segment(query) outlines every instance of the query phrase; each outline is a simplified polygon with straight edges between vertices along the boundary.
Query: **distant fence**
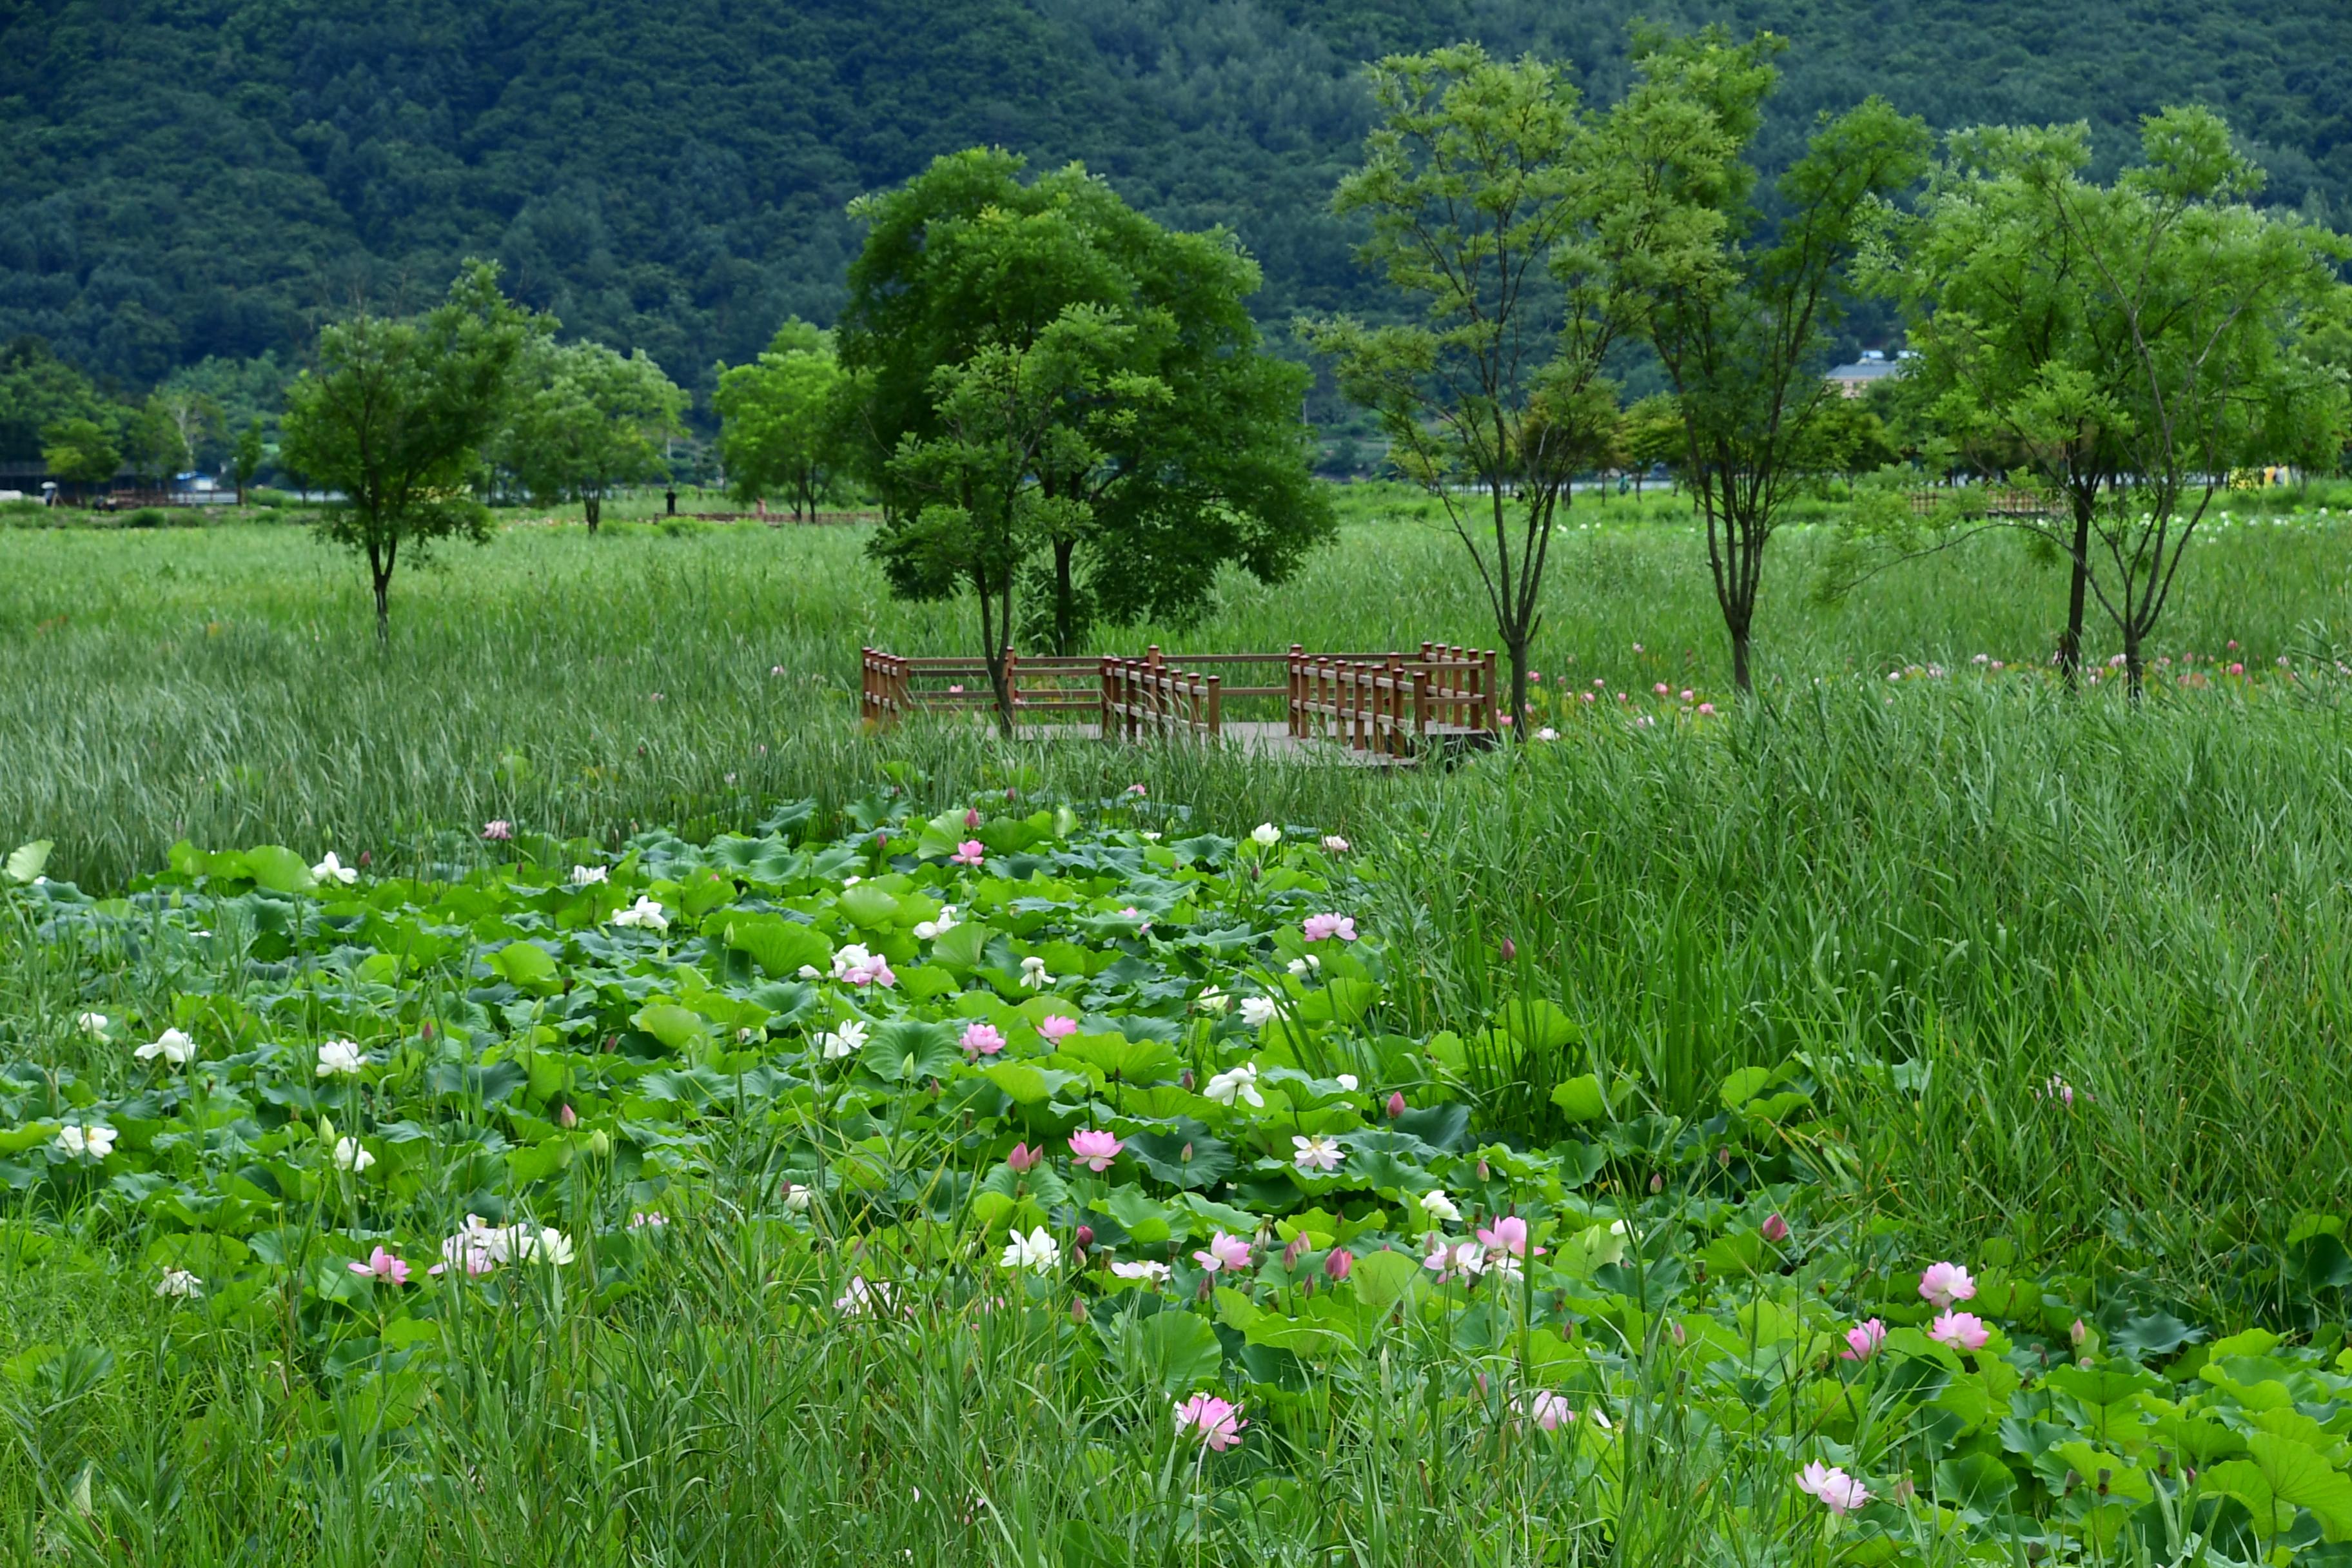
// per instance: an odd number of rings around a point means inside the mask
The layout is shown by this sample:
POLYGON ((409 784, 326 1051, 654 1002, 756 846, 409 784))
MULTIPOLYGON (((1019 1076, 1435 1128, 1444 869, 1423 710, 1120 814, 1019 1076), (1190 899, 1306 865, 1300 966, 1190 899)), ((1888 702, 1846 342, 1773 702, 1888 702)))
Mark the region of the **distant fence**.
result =
MULTIPOLYGON (((1103 739, 1129 741, 1186 736, 1215 740, 1227 733, 1235 700, 1279 703, 1281 734, 1294 742, 1321 741, 1388 757, 1401 757, 1446 739, 1490 739, 1499 731, 1496 653, 1424 642, 1417 652, 1309 653, 1300 644, 1277 653, 1246 652, 1169 656, 1154 646, 1141 658, 1110 655, 1085 658, 1023 656, 1009 647, 1003 656, 1007 693, 1017 725, 1081 724, 1090 715, 1103 739), (1223 671, 1255 668, 1279 677, 1280 684, 1228 684, 1223 671)), ((908 657, 866 647, 861 650, 861 717, 875 728, 892 726, 917 713, 992 711, 996 697, 985 660, 968 657, 908 657)))
POLYGON ((1930 515, 1956 497, 1961 501, 1964 515, 2025 519, 2055 515, 2057 510, 2048 498, 2022 489, 2004 489, 1977 491, 1972 499, 1968 489, 1930 489, 1909 492, 1910 510, 1916 515, 1930 515))

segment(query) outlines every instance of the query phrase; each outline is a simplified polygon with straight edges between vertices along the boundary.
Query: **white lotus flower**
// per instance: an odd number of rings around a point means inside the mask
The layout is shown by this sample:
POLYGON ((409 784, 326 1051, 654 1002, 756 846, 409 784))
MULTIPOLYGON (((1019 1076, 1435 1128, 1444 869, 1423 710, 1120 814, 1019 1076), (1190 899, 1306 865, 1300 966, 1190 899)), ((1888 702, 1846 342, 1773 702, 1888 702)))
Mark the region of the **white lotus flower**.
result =
POLYGON ((639 896, 631 909, 615 912, 611 922, 616 927, 631 927, 666 932, 669 922, 661 904, 648 897, 639 896))
POLYGON ((76 1027, 91 1037, 103 1037, 110 1022, 105 1014, 94 1012, 80 1012, 76 1018, 76 1027))
POLYGON ((1278 1010, 1276 1003, 1271 998, 1264 996, 1244 996, 1238 1004, 1244 1021, 1253 1028, 1259 1028, 1276 1016, 1278 1010))
POLYGON ((868 1026, 864 1021, 853 1018, 843 1022, 835 1030, 819 1034, 817 1042, 825 1059, 837 1060, 848 1058, 862 1048, 868 1037, 868 1026))
POLYGON ((1423 1194, 1418 1204, 1433 1222, 1458 1223, 1462 1217, 1460 1211, 1441 1187, 1423 1194))
POLYGON ((1168 1263, 1152 1260, 1116 1261, 1110 1265, 1110 1271, 1118 1278, 1144 1280, 1155 1288, 1165 1283, 1171 1278, 1172 1270, 1168 1263))
POLYGON ((153 1292, 159 1299, 174 1300, 193 1300, 203 1296, 203 1280, 190 1270, 166 1267, 153 1292))
POLYGON ((339 1039, 327 1042, 318 1047, 316 1076, 322 1079, 339 1076, 356 1076, 363 1070, 365 1063, 362 1048, 355 1042, 339 1039))
POLYGON ((1061 1254, 1058 1243, 1044 1227, 1038 1226, 1025 1236, 1016 1232, 1012 1235, 1000 1260, 1002 1266, 1010 1268, 1025 1268, 1037 1273, 1049 1272, 1058 1265, 1061 1254))
POLYGON ((376 1157, 363 1147, 356 1138, 346 1136, 338 1139, 334 1148, 333 1156, 338 1168, 356 1174, 363 1172, 376 1162, 376 1157))
POLYGON ((912 930, 919 940, 934 941, 955 928, 960 922, 956 906, 947 905, 942 908, 937 919, 918 922, 912 930))
POLYGON ((1232 1006, 1232 998, 1219 987, 1213 984, 1203 988, 1194 999, 1194 1005, 1203 1012, 1223 1015, 1232 1006))
POLYGON ((1270 823, 1263 823, 1252 831, 1251 839, 1262 847, 1273 847, 1280 842, 1283 836, 1280 829, 1270 823))
POLYGON ((592 867, 576 864, 572 869, 570 876, 571 885, 576 888, 604 883, 608 880, 608 868, 604 867, 592 867))
POLYGON ((510 1246, 511 1256, 518 1261, 543 1261, 557 1267, 567 1267, 573 1262, 575 1255, 572 1242, 565 1233, 554 1227, 541 1227, 534 1232, 527 1225, 509 1227, 516 1235, 510 1246))
POLYGON ((1203 1091, 1206 1097, 1230 1107, 1238 1100, 1253 1107, 1262 1108, 1265 1102, 1256 1086, 1257 1068, 1254 1062, 1244 1062, 1237 1067, 1212 1077, 1203 1091))
POLYGON ((110 1153, 118 1131, 109 1126, 68 1124, 60 1128, 54 1141, 55 1147, 70 1157, 87 1158, 94 1162, 105 1160, 110 1153))
POLYGON ((321 861, 311 868, 311 873, 316 880, 321 883, 338 883, 348 886, 356 882, 359 874, 356 868, 341 865, 334 851, 327 851, 321 861))
POLYGON ((1353 1092, 1359 1089, 1360 1081, 1356 1075, 1346 1073, 1338 1074, 1335 1081, 1343 1091, 1353 1092))
POLYGON ((1055 977, 1047 972, 1045 963, 1042 957, 1032 955, 1022 959, 1022 983, 1032 989, 1045 989, 1056 984, 1055 977))
POLYGON ((1309 953, 1289 961, 1287 966, 1288 972, 1295 976, 1304 977, 1319 970, 1320 964, 1319 955, 1309 953))
POLYGON ((813 1191, 808 1185, 793 1183, 785 1183, 781 1197, 787 1212, 806 1213, 812 1205, 813 1191))
POLYGON ((155 1041, 138 1047, 133 1053, 135 1058, 142 1060, 162 1059, 174 1067, 184 1066, 197 1056, 197 1046, 191 1036, 178 1028, 167 1028, 155 1041))

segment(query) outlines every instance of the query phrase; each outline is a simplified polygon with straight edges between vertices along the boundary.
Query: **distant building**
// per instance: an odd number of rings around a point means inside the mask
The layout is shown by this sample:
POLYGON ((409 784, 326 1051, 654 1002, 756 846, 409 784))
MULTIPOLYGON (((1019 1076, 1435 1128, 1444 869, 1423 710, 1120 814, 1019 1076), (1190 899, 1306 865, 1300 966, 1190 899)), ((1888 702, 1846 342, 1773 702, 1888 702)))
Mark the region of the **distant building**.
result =
POLYGON ((1864 351, 1857 362, 1834 367, 1826 374, 1825 379, 1845 397, 1859 397, 1873 384, 1900 373, 1902 360, 1907 353, 1892 359, 1879 350, 1864 351))

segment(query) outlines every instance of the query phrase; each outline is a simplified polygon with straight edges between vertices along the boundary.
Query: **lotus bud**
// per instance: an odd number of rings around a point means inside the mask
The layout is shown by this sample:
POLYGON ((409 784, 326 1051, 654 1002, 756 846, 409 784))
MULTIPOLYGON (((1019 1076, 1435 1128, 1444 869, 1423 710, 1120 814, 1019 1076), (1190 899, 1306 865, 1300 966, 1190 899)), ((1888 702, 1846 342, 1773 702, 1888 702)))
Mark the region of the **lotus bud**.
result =
POLYGON ((1187 1092, 1192 1092, 1195 1086, 1195 1076, 1192 1068, 1186 1068, 1180 1073, 1180 1085, 1187 1092))
POLYGON ((968 829, 977 828, 981 824, 981 817, 976 809, 968 809, 963 817, 964 826, 968 829))
POLYGON ((1301 1255, 1307 1249, 1307 1238, 1303 1230, 1286 1245, 1282 1253, 1282 1261, 1286 1271, 1295 1268, 1301 1255))
POLYGON ((1501 961, 1507 963, 1514 962, 1517 956, 1517 950, 1515 942, 1508 936, 1502 938, 1499 946, 1499 954, 1501 961))
POLYGON ((1670 1334, 1675 1345, 1682 1346, 1686 1343, 1686 1333, 1680 1321, 1670 1321, 1668 1326, 1670 1334))
POLYGON ((334 1125, 330 1118, 322 1114, 319 1119, 317 1126, 317 1136, 321 1142, 331 1143, 337 1138, 334 1125))
POLYGON ((589 1150, 593 1156, 600 1158, 608 1155, 611 1150, 611 1140, 607 1131, 600 1128, 592 1131, 588 1142, 589 1150))
POLYGON ((2077 1351, 2081 1350, 2087 1341, 2089 1331, 2081 1319, 2077 1318, 2073 1323, 2069 1331, 2071 1342, 2077 1351))
POLYGON ((1766 1241, 1777 1246, 1788 1240, 1790 1231, 1788 1223, 1780 1214, 1775 1212, 1765 1219, 1760 1227, 1761 1235, 1766 1241))
POLYGON ((1664 1184, 1663 1173, 1654 1173, 1649 1184, 1649 1191, 1653 1195, 1663 1193, 1664 1184))
POLYGON ((1081 1225, 1076 1228, 1075 1237, 1076 1245, 1081 1250, 1090 1247, 1095 1240, 1095 1233, 1090 1226, 1081 1225))
POLYGON ((575 1110, 567 1102, 559 1108, 556 1120, 560 1127, 567 1131, 575 1128, 578 1122, 578 1117, 575 1110))
POLYGON ((1483 1183, 1491 1179, 1491 1172, 1488 1163, 1483 1158, 1478 1161, 1475 1168, 1478 1180, 1483 1183))
POLYGON ((1352 1254, 1344 1248, 1336 1248, 1326 1256, 1323 1266, 1324 1274, 1336 1283, 1346 1280, 1351 1273, 1354 1261, 1352 1254))
POLYGON ((1391 1093, 1386 1103, 1387 1115, 1391 1120, 1401 1117, 1406 1110, 1406 1102, 1402 1091, 1398 1090, 1391 1093))
POLYGON ((1180 1163, 1190 1163, 1194 1157, 1194 1145, 1189 1141, 1182 1145, 1180 1155, 1180 1163))
POLYGON ((1017 1173, 1024 1173, 1033 1169, 1042 1161, 1044 1154, 1042 1148, 1033 1150, 1022 1142, 1006 1156, 1005 1164, 1017 1173))

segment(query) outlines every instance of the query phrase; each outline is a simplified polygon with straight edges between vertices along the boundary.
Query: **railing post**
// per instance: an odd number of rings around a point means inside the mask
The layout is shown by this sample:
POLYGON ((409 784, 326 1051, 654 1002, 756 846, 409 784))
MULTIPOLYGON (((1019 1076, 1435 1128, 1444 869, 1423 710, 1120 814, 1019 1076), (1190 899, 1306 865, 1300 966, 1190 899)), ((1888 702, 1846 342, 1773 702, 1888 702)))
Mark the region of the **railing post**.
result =
POLYGON ((1496 651, 1491 648, 1485 651, 1483 659, 1482 686, 1484 700, 1484 729, 1490 733, 1499 730, 1496 721, 1496 651))
POLYGON ((1213 741, 1221 736, 1221 676, 1212 675, 1207 678, 1207 734, 1213 741))
POLYGON ((1108 742, 1112 737, 1112 689, 1111 658, 1106 654, 1097 662, 1099 708, 1098 732, 1100 738, 1108 742))

